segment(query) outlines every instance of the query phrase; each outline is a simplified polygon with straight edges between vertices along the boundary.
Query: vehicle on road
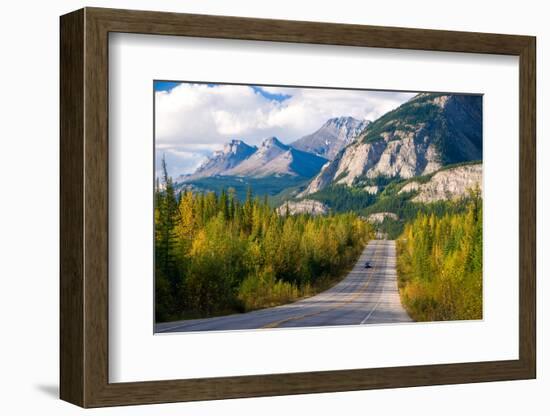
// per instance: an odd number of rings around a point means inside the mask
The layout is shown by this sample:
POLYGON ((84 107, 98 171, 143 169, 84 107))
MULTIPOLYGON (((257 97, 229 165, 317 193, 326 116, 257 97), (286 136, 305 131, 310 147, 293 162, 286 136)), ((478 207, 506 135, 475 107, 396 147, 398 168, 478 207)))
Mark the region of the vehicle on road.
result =
POLYGON ((365 268, 368 269, 368 268, 372 268, 372 266, 370 262, 371 261, 367 261, 365 264, 365 268))

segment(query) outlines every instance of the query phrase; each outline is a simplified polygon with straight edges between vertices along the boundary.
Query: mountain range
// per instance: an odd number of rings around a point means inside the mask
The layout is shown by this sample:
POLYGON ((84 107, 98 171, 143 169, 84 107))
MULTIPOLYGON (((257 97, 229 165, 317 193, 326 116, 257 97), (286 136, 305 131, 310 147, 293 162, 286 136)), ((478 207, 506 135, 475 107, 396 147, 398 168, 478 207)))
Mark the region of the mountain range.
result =
MULTIPOLYGON (((269 187, 269 195, 284 193, 286 198, 304 198, 333 185, 342 185, 363 190, 374 195, 381 189, 379 185, 431 174, 446 166, 464 162, 480 161, 482 157, 482 97, 477 95, 430 93, 421 93, 373 122, 345 116, 329 119, 316 131, 286 145, 275 137, 265 138, 259 146, 250 146, 242 140, 233 140, 225 145, 222 150, 215 152, 192 174, 177 178, 176 183, 197 185, 206 189, 221 189, 228 186, 245 186, 269 187)), ((253 189, 261 194, 263 189, 253 189)))
POLYGON ((229 176, 262 177, 291 175, 289 176, 311 177, 318 173, 322 166, 326 163, 326 159, 314 154, 305 152, 284 144, 275 137, 270 137, 263 140, 256 152, 233 168, 224 172, 224 175, 229 176))
POLYGON ((249 177, 254 178, 289 175, 310 178, 316 175, 327 161, 333 159, 341 149, 353 142, 358 135, 367 127, 370 122, 365 120, 361 121, 349 116, 330 118, 316 131, 297 140, 288 145, 283 144, 280 140, 275 137, 266 138, 259 147, 249 145, 242 140, 235 139, 225 144, 221 150, 215 152, 209 157, 191 175, 180 175, 175 182, 188 182, 203 178, 222 176, 249 177))
POLYGON ((317 155, 299 150, 284 144, 275 137, 270 137, 263 140, 259 147, 250 146, 241 140, 233 140, 224 146, 222 150, 216 152, 198 167, 193 174, 177 178, 179 182, 190 182, 202 178, 218 176, 257 178, 291 176, 310 178, 318 173, 327 160, 317 155))
POLYGON ((375 185, 383 178, 405 179, 434 172, 446 165, 482 159, 482 104, 480 95, 465 95, 422 93, 414 97, 396 109, 386 114, 369 125, 366 130, 349 145, 341 150, 334 159, 327 163, 301 194, 302 197, 319 191, 330 185, 337 184, 350 186, 355 185, 375 185))

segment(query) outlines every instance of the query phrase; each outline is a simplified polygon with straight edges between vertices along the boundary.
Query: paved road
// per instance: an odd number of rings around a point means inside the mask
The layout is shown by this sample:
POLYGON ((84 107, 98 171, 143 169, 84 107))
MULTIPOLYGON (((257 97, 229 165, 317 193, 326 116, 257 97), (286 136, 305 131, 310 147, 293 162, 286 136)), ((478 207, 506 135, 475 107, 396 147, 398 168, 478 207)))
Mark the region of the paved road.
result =
POLYGON ((212 318, 179 321, 155 325, 155 333, 247 329, 326 326, 372 324, 407 322, 411 322, 411 319, 401 305, 397 287, 396 270, 395 240, 372 240, 365 248, 355 266, 343 280, 331 288, 315 296, 286 305, 245 313, 212 318), (365 268, 365 261, 370 261, 372 268, 365 268))

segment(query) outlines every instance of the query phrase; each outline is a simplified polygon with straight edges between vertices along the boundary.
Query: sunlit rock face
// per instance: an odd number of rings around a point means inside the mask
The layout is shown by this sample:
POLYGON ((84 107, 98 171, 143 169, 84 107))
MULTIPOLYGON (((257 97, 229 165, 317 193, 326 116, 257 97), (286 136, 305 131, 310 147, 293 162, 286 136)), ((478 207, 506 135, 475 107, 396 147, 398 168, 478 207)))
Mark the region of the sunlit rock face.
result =
POLYGON ((398 193, 411 192, 419 192, 411 201, 426 203, 443 200, 458 199, 467 196, 470 191, 482 191, 483 184, 482 181, 482 164, 473 165, 461 166, 444 170, 436 173, 432 176, 428 182, 424 183, 413 181, 404 186, 398 193))
POLYGON ((277 208, 278 215, 290 215, 303 214, 305 213, 313 215, 324 215, 328 214, 329 210, 327 206, 321 202, 318 201, 305 199, 300 201, 288 201, 283 204, 277 208))
POLYGON ((378 212, 380 213, 375 213, 371 214, 367 217, 367 221, 368 221, 375 224, 380 223, 382 223, 386 218, 390 218, 394 220, 398 220, 399 218, 395 213, 387 212, 378 212))

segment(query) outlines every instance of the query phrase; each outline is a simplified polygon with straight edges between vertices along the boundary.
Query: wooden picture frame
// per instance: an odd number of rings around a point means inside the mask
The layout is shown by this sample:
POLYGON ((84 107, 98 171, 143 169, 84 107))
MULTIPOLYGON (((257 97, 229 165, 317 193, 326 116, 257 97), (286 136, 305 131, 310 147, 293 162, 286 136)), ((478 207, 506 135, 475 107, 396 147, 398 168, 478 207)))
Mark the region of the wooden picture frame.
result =
POLYGON ((61 159, 60 324, 60 395, 62 399, 83 407, 93 407, 328 392, 536 378, 536 373, 536 256, 536 153, 535 144, 536 112, 535 65, 536 41, 534 37, 509 35, 428 30, 215 16, 91 8, 86 8, 62 16, 60 22, 61 37, 60 52, 61 77, 60 106, 61 159), (124 383, 109 383, 108 374, 108 139, 108 36, 110 32, 338 45, 508 55, 518 56, 520 69, 519 114, 520 123, 519 290, 519 359, 515 360, 348 370, 124 383))

